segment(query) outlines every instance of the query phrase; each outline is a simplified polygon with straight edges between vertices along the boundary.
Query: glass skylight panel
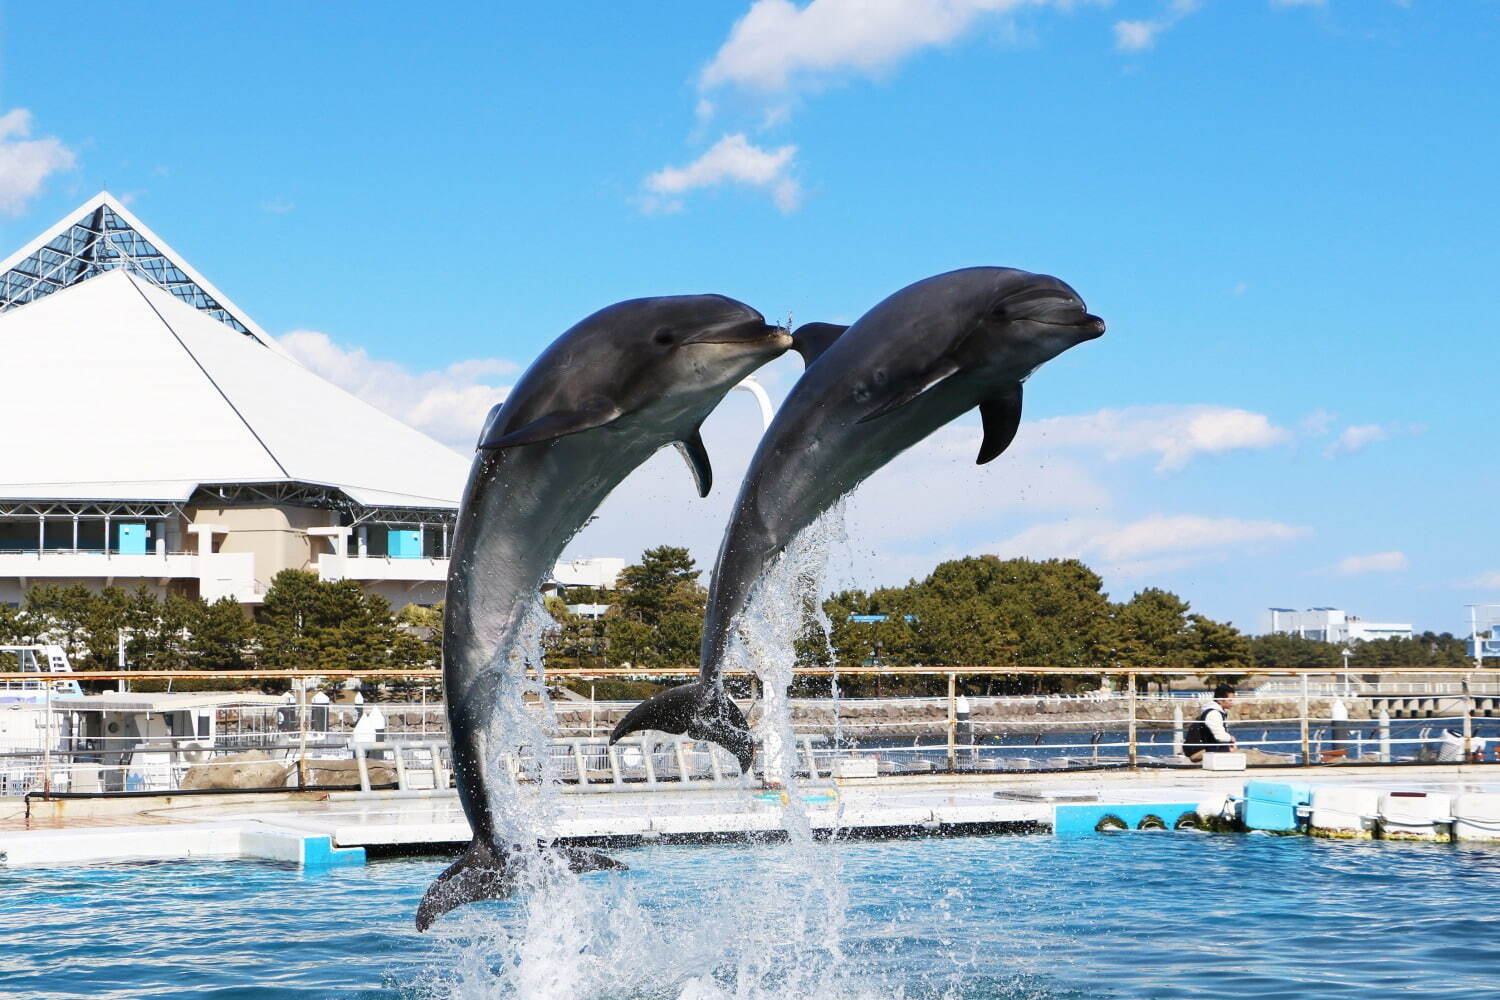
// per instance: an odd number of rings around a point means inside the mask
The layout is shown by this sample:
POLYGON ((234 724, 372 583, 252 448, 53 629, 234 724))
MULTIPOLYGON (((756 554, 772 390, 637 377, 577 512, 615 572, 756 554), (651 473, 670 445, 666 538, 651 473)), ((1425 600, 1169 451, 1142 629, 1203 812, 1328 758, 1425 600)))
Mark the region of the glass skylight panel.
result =
POLYGON ((101 205, 0 276, 0 313, 121 266, 149 281, 242 334, 251 335, 247 327, 107 205, 101 205))

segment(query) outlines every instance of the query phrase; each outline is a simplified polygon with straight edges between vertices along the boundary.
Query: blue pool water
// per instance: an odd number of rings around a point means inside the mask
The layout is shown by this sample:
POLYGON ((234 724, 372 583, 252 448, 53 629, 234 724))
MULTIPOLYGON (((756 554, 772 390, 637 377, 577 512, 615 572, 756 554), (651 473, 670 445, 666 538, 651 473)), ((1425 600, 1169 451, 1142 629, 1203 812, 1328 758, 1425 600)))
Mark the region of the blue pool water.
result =
POLYGON ((633 867, 629 874, 573 880, 526 902, 494 903, 457 912, 426 937, 411 930, 412 910, 440 861, 391 861, 315 874, 261 863, 170 864, 0 872, 0 996, 33 998, 361 998, 387 1000, 463 998, 712 1000, 777 997, 1077 1000, 1085 998, 1500 998, 1500 849, 1178 833, 1073 836, 817 845, 800 853, 788 846, 660 847, 615 852, 633 867))

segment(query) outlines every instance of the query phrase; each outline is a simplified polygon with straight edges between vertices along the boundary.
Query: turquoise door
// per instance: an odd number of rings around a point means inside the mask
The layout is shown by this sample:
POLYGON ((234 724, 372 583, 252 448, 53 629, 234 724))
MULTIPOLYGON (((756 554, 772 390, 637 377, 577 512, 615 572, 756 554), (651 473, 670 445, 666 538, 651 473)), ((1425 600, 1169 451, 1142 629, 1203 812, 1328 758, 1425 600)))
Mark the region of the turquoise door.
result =
POLYGON ((145 554, 147 550, 147 526, 143 523, 122 523, 118 525, 117 538, 117 553, 127 555, 136 555, 145 554))
POLYGON ((388 552, 390 557, 397 558, 422 558, 422 534, 419 530, 389 529, 388 538, 388 552))

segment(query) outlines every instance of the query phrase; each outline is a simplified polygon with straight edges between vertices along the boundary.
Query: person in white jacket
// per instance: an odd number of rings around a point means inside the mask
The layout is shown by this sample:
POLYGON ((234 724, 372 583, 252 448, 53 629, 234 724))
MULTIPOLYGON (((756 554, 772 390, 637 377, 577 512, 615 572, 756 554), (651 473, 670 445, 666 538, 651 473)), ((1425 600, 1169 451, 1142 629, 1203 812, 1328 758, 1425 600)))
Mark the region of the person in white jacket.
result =
POLYGON ((1196 721, 1191 724, 1184 735, 1183 751, 1193 762, 1201 762, 1204 753, 1234 751, 1238 750, 1237 743, 1227 727, 1227 715, 1234 702, 1235 690, 1230 684, 1220 684, 1215 688, 1213 701, 1203 709, 1196 721))

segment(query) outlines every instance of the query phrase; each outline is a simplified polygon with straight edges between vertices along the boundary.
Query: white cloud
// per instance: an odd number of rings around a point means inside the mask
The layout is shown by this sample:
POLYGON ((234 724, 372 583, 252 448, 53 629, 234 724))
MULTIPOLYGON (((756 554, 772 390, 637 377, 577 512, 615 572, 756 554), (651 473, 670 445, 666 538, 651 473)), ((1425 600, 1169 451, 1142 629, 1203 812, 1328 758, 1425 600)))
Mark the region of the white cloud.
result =
POLYGON ((269 214, 280 215, 286 214, 292 211, 295 207, 294 203, 283 197, 278 196, 262 203, 262 210, 269 214))
POLYGON ((1305 434, 1311 436, 1322 436, 1328 433, 1337 418, 1336 414, 1321 408, 1314 411, 1302 420, 1300 429, 1305 434))
POLYGON ((1289 541, 1310 534, 1309 528, 1272 521, 1206 517, 1197 515, 1155 515, 1123 523, 1111 519, 1081 518, 1035 525, 989 548, 998 554, 1006 557, 1025 556, 1036 558, 1074 557, 1093 562, 1102 562, 1106 573, 1131 576, 1182 568, 1230 551, 1251 548, 1268 543, 1289 541))
POLYGON ((37 194, 48 177, 56 172, 72 168, 75 162, 75 154, 55 137, 31 138, 31 113, 25 109, 14 109, 0 116, 0 212, 14 216, 21 214, 29 201, 37 194))
POLYGON ((1396 550, 1367 555, 1347 557, 1339 562, 1335 568, 1335 572, 1344 575, 1353 575, 1376 572, 1398 572, 1407 568, 1408 560, 1404 553, 1396 550))
POLYGON ((1045 419, 1029 430, 1054 446, 1095 449, 1111 461, 1147 454, 1158 455, 1157 472, 1178 471, 1199 455, 1218 454, 1238 450, 1260 450, 1288 441, 1290 433, 1272 423, 1266 415, 1241 409, 1207 405, 1158 405, 1102 410, 1092 414, 1045 419))
POLYGON ((498 359, 478 359, 459 362, 437 371, 414 372, 397 363, 372 359, 363 348, 347 348, 318 331, 296 330, 277 339, 284 348, 309 369, 378 408, 462 452, 468 453, 490 408, 509 393, 509 377, 520 370, 514 362, 498 359))
POLYGON ((1155 42, 1155 36, 1165 26, 1156 22, 1121 20, 1114 25, 1115 43, 1118 50, 1125 51, 1139 51, 1152 47, 1155 42))
POLYGON ((786 0, 757 0, 731 30, 729 37, 699 77, 702 88, 730 85, 753 91, 768 92, 786 90, 804 78, 828 77, 849 71, 870 76, 891 67, 923 48, 950 43, 971 29, 982 16, 1003 14, 1028 5, 1041 5, 1047 0, 814 0, 802 7, 786 0))
POLYGON ((1192 515, 1155 515, 1125 523, 1102 519, 1081 519, 1035 525, 995 546, 1005 554, 1041 554, 1092 555, 1115 561, 1237 548, 1269 541, 1286 541, 1307 535, 1311 529, 1269 521, 1217 518, 1192 515))
POLYGON ((1348 426, 1331 445, 1327 447, 1324 452, 1327 457, 1356 452, 1371 444, 1386 440, 1390 437, 1390 431, 1381 425, 1373 424, 1348 426))
POLYGON ((1472 588, 1500 590, 1500 570, 1481 574, 1473 579, 1463 582, 1460 586, 1466 588, 1472 588))
POLYGON ((797 149, 789 144, 773 150, 760 148, 749 142, 743 132, 725 136, 696 160, 684 167, 666 167, 648 176, 643 184, 649 193, 641 203, 647 211, 676 211, 682 208, 681 196, 696 190, 732 183, 768 191, 777 207, 784 212, 795 211, 800 201, 800 188, 790 171, 797 149))
POLYGON ((1201 0, 1173 0, 1161 17, 1153 20, 1120 20, 1114 26, 1116 49, 1128 52, 1137 52, 1153 47, 1159 35, 1199 9, 1201 0))
MULTIPOLYGON (((1271 0, 1272 6, 1282 7, 1305 6, 1322 6, 1326 0, 1271 0)), ((1403 0, 1397 0, 1398 4, 1403 0)))

